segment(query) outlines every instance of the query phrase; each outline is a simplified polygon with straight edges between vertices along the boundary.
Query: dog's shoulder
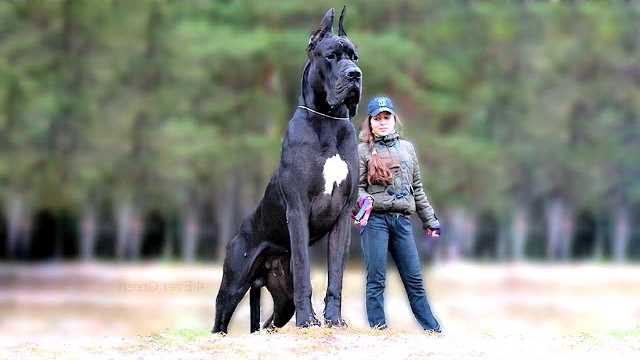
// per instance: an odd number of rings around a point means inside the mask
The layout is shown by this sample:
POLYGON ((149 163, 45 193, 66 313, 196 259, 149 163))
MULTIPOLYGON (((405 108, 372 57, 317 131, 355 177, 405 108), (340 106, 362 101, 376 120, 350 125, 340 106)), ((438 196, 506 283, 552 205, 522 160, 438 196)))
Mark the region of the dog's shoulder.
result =
POLYGON ((289 120, 285 134, 285 142, 287 142, 291 145, 306 141, 308 136, 304 136, 310 131, 309 124, 305 120, 303 116, 298 113, 294 113, 293 117, 289 120))

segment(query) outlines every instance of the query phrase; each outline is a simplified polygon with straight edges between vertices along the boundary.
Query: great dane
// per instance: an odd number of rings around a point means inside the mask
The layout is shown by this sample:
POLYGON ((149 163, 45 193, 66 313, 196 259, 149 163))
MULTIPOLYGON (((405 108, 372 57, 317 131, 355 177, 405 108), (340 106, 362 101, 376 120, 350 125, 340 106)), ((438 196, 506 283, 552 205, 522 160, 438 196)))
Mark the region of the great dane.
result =
POLYGON ((346 326, 341 315, 341 299, 343 274, 350 238, 351 211, 356 201, 358 172, 356 131, 350 120, 355 116, 361 95, 362 74, 357 64, 358 57, 356 49, 345 33, 343 26, 344 7, 339 20, 339 30, 337 35, 333 33, 334 9, 327 10, 318 29, 311 33, 308 46, 308 59, 304 67, 299 104, 291 119, 283 142, 280 163, 267 186, 263 197, 254 212, 245 218, 237 235, 227 244, 221 284, 216 300, 216 309, 213 333, 226 333, 232 315, 238 304, 250 288, 251 318, 251 331, 258 330, 260 287, 266 286, 274 300, 274 313, 265 325, 280 327, 285 325, 295 313, 297 327, 319 326, 311 301, 309 246, 326 236, 328 240, 328 285, 325 298, 324 321, 326 326, 346 326))

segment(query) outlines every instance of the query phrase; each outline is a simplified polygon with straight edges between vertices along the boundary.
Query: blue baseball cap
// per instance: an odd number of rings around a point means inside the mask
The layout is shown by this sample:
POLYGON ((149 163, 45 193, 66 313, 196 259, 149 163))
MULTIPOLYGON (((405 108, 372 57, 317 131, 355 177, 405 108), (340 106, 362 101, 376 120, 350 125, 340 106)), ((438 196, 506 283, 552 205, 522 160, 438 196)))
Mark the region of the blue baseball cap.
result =
POLYGON ((370 100, 368 104, 368 116, 375 116, 384 111, 386 111, 392 114, 395 114, 394 107, 392 101, 389 97, 383 96, 377 96, 370 100))

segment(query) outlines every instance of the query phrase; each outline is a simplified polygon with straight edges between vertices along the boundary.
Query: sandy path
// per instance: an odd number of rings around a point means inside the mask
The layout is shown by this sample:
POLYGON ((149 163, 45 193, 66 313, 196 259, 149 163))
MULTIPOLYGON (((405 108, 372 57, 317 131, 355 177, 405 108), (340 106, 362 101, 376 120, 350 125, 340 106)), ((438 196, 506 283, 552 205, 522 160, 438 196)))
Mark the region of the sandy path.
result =
MULTIPOLYGON (((221 275, 218 266, 75 264, 52 264, 38 266, 0 265, 0 358, 126 359, 167 358, 281 359, 286 358, 367 358, 500 359, 505 358, 542 359, 590 358, 627 359, 640 358, 640 267, 627 266, 609 267, 594 264, 574 265, 539 265, 525 264, 503 265, 451 264, 437 266, 425 272, 432 303, 446 330, 445 336, 432 336, 421 333, 412 317, 395 270, 389 272, 387 296, 387 314, 392 330, 384 332, 367 329, 364 313, 362 274, 357 266, 349 270, 345 278, 344 315, 351 326, 346 330, 318 328, 302 331, 289 325, 277 333, 248 334, 248 303, 245 299, 236 312, 228 336, 209 335, 213 312, 213 301, 221 275)), ((324 272, 319 269, 313 273, 315 311, 321 314, 323 291, 326 285, 324 272)), ((264 292, 263 319, 269 312, 269 297, 264 292)))

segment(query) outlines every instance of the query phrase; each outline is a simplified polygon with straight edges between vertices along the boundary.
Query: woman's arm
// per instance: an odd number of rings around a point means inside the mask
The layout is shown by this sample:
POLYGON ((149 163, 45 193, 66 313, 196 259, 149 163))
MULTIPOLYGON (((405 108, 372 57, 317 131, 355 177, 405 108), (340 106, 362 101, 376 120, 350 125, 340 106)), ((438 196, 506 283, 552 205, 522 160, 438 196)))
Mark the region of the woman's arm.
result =
POLYGON ((422 222, 425 229, 432 228, 439 228, 440 224, 433 208, 424 190, 421 178, 419 161, 413 144, 411 144, 411 154, 414 162, 413 171, 413 180, 412 184, 415 203, 416 207, 416 211, 422 222))

